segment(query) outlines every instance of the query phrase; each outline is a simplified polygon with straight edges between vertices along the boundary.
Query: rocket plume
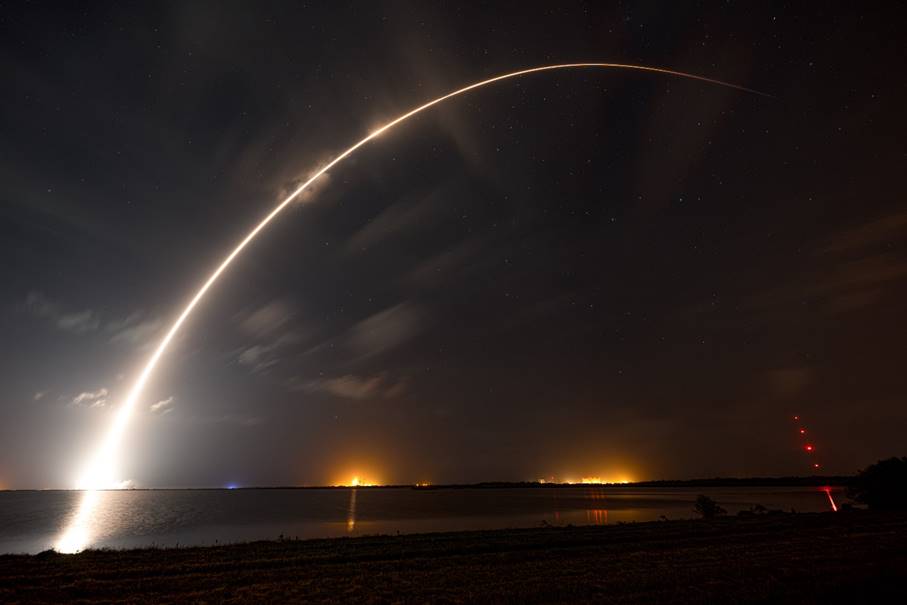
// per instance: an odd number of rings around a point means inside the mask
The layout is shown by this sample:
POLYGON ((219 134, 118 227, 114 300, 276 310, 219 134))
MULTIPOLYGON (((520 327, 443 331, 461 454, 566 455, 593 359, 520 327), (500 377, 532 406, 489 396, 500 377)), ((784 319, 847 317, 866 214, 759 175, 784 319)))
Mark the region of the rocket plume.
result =
POLYGON ((314 173, 266 215, 238 244, 215 269, 184 308, 153 352, 118 410, 112 423, 77 485, 78 489, 86 490, 76 511, 54 548, 62 552, 74 552, 82 549, 91 542, 87 528, 97 501, 94 490, 113 488, 116 484, 116 456, 118 448, 137 401, 164 353, 194 310, 221 275, 261 231, 318 179, 361 147, 391 128, 428 109, 449 99, 496 82, 534 73, 564 69, 591 68, 619 69, 668 75, 700 81, 764 96, 770 95, 734 84, 698 75, 663 68, 613 63, 570 63, 530 68, 497 76, 468 85, 430 101, 407 112, 368 134, 314 173))

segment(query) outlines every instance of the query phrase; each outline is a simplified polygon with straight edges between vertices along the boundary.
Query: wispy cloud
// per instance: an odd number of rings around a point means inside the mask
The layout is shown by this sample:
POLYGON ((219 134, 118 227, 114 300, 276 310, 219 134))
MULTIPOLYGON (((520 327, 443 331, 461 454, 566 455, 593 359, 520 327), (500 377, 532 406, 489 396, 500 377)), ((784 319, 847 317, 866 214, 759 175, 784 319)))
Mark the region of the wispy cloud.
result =
POLYGON ((359 322, 350 329, 349 336, 349 342, 353 350, 361 356, 371 356, 388 350, 397 346, 415 335, 419 329, 423 314, 417 305, 410 302, 404 302, 377 313, 359 322))
POLYGON ((123 343, 140 348, 144 348, 150 345, 163 326, 162 320, 158 318, 144 318, 142 313, 136 312, 121 320, 113 320, 106 323, 103 330, 110 334, 109 342, 114 343, 123 343))
POLYGON ((899 247, 893 246, 892 242, 901 241, 907 234, 907 212, 896 212, 837 233, 813 249, 813 254, 805 256, 794 279, 763 289, 750 300, 750 308, 764 309, 780 305, 801 304, 805 301, 814 302, 826 314, 835 315, 872 306, 882 301, 887 290, 907 281, 907 259, 899 247))
POLYGON ((819 252, 826 253, 837 253, 869 247, 882 243, 903 238, 907 232, 907 211, 901 211, 885 216, 879 217, 871 221, 837 234, 828 245, 819 252))
POLYGON ((89 310, 79 312, 69 313, 62 315, 56 319, 56 323, 61 329, 72 332, 77 334, 96 331, 100 325, 100 321, 93 311, 89 310))
POLYGON ((388 207, 353 234, 346 244, 346 252, 361 252, 392 238, 408 232, 416 232, 439 220, 444 206, 444 199, 438 190, 422 198, 409 203, 398 202, 388 207))
POLYGON ((763 308, 781 304, 800 303, 804 300, 819 300, 830 311, 843 311, 871 304, 880 298, 879 290, 892 283, 907 279, 907 259, 889 253, 881 253, 847 261, 837 261, 828 265, 815 267, 795 281, 771 289, 767 289, 752 299, 752 306, 763 308))
POLYGON ((276 345, 254 345, 240 351, 237 357, 238 363, 242 365, 250 368, 253 373, 263 373, 275 366, 280 362, 279 358, 271 354, 276 349, 276 345))
POLYGON ((173 406, 174 397, 170 396, 153 404, 149 408, 150 412, 161 415, 164 415, 170 412, 174 409, 173 406))
POLYGON ((62 305, 49 299, 39 292, 31 292, 26 296, 25 307, 29 312, 38 317, 49 320, 62 330, 77 334, 96 331, 100 325, 100 320, 94 312, 90 310, 73 311, 65 309, 62 305))
POLYGON ((109 393, 107 389, 102 387, 94 391, 85 391, 78 394, 71 400, 70 405, 88 407, 93 408, 102 407, 106 405, 109 393))
MULTIPOLYGON (((331 180, 330 172, 327 172, 321 175, 300 194, 297 197, 294 202, 300 204, 307 204, 315 201, 320 193, 330 184, 331 180)), ((317 173, 320 168, 316 168, 304 176, 291 179, 284 183, 279 192, 277 201, 282 201, 300 187, 304 183, 317 173)))
POLYGON ((461 277, 470 266, 475 264, 475 260, 481 251, 483 244, 479 239, 474 238, 459 243, 448 249, 421 261, 404 277, 405 281, 418 285, 435 288, 440 283, 451 280, 454 275, 461 277))
POLYGON ((252 373, 264 373, 280 363, 281 359, 279 353, 286 347, 299 342, 303 337, 301 333, 294 329, 290 329, 289 325, 295 314, 293 307, 287 301, 276 299, 253 310, 241 313, 236 317, 240 330, 245 334, 261 342, 241 348, 235 354, 238 363, 251 369, 252 373))
POLYGON ((248 335, 260 338, 268 336, 287 324, 293 316, 293 310, 290 304, 280 299, 275 299, 253 310, 242 313, 238 316, 240 329, 248 335))
POLYGON ((359 376, 349 374, 338 377, 307 382, 302 386, 303 390, 310 392, 325 392, 338 397, 358 400, 369 399, 380 399, 392 398, 402 395, 407 387, 407 380, 391 381, 383 374, 368 376, 359 376))
POLYGON ((33 399, 34 401, 38 401, 42 399, 47 393, 47 391, 38 391, 33 395, 33 399))
POLYGON ((34 316, 48 320, 61 330, 74 334, 83 334, 101 332, 108 334, 110 343, 122 343, 141 348, 147 347, 163 326, 162 321, 158 318, 146 318, 142 312, 133 313, 122 319, 104 320, 99 313, 91 309, 73 310, 60 302, 52 300, 39 292, 33 291, 27 295, 24 305, 25 309, 34 316))

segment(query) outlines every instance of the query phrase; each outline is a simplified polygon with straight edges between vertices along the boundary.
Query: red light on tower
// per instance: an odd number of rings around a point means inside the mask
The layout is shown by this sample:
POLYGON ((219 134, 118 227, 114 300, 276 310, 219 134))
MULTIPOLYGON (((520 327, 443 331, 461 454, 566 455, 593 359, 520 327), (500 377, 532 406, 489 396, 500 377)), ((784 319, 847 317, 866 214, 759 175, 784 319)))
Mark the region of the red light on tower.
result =
POLYGON ((794 415, 796 416, 793 416, 793 418, 795 421, 799 421, 800 417, 798 415, 794 415))
POLYGON ((815 469, 819 469, 820 468, 820 464, 816 463, 814 463, 813 466, 815 469))
POLYGON ((804 448, 807 452, 811 452, 814 450, 814 446, 810 444, 806 444, 804 448))
POLYGON ((806 429, 801 428, 800 430, 799 428, 799 432, 802 436, 803 435, 806 433, 806 429))

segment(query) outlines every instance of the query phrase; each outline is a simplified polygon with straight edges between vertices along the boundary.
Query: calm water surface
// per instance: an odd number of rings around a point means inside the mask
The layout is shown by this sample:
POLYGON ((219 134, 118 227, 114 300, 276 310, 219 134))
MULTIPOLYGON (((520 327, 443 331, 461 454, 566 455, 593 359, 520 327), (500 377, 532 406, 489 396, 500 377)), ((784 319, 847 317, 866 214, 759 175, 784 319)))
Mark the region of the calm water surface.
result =
MULTIPOLYGON (((703 492, 717 501, 732 514, 760 503, 767 508, 806 512, 830 510, 828 494, 816 487, 777 488, 647 488, 578 486, 569 488, 416 490, 405 488, 104 491, 90 527, 93 547, 185 546, 279 538, 312 538, 356 535, 527 527, 543 525, 583 525, 693 517, 693 500, 703 492)), ((82 494, 71 491, 0 491, 0 553, 35 553, 50 548, 74 510, 82 494)), ((844 498, 841 488, 833 488, 832 494, 839 504, 844 498)))

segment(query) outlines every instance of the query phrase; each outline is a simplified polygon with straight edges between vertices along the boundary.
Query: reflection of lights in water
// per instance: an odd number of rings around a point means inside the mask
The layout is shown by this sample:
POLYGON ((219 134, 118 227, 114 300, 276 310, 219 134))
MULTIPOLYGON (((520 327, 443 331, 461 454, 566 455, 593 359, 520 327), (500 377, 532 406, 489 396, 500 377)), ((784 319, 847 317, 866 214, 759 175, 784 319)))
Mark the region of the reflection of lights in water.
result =
POLYGON ((604 493, 601 489, 595 490, 597 489, 590 489, 586 491, 586 497, 594 500, 598 500, 606 498, 604 493))
POLYGON ((357 489, 354 488, 350 490, 350 499, 348 508, 347 525, 347 531, 351 532, 355 529, 356 519, 356 507, 357 489))
MULTIPOLYGON (((587 523, 594 525, 605 525, 608 521, 608 513, 607 509, 601 507, 601 502, 595 502, 595 508, 590 508, 586 510, 587 523)), ((586 491, 586 498, 596 501, 606 500, 605 492, 600 489, 590 489, 586 491)))
POLYGON ((592 525, 606 525, 608 522, 608 511, 605 509, 587 509, 586 512, 587 522, 592 525))
POLYGON ((838 508, 834 499, 832 495, 832 491, 830 487, 824 487, 823 490, 827 496, 833 512, 837 512, 838 508))
POLYGON ((75 512, 68 522, 66 529, 54 544, 54 549, 62 553, 74 553, 82 550, 89 545, 94 536, 96 525, 94 513, 97 505, 102 498, 102 492, 97 490, 86 490, 79 495, 80 501, 75 512))

